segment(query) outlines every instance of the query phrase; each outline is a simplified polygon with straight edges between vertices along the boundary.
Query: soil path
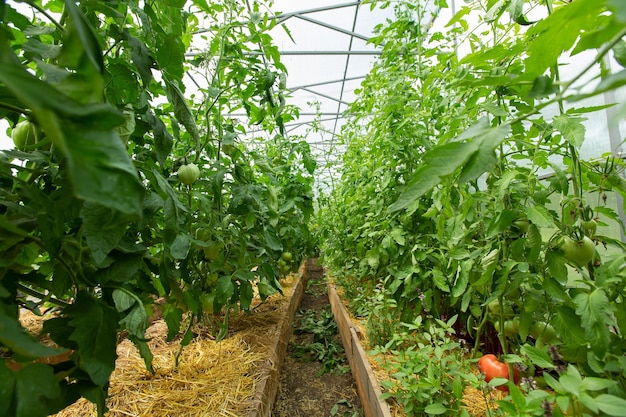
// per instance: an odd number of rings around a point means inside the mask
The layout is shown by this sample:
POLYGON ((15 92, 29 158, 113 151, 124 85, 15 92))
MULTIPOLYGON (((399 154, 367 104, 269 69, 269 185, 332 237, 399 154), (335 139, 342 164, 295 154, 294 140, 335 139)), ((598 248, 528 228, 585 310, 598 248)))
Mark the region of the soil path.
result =
POLYGON ((320 330, 325 318, 332 317, 323 268, 318 266, 315 259, 310 259, 306 266, 309 278, 294 324, 294 333, 290 340, 281 375, 276 401, 273 408, 272 417, 359 417, 363 415, 355 384, 348 366, 339 336, 336 331, 331 338, 336 342, 330 346, 326 342, 319 343, 319 333, 304 330, 314 324, 315 329, 320 330), (324 361, 307 361, 302 359, 303 356, 313 360, 323 353, 333 350, 340 346, 338 354, 331 355, 327 354, 324 361), (335 369, 318 376, 324 365, 335 369), (313 343, 318 349, 307 355, 313 343))

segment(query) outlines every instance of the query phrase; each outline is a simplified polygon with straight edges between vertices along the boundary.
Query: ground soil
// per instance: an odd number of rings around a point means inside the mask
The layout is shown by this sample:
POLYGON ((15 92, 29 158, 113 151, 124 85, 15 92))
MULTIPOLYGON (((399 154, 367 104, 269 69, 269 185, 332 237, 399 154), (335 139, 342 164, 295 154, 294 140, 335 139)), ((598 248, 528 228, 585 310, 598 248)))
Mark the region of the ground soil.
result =
MULTIPOLYGON (((295 346, 311 342, 312 334, 294 332, 290 340, 280 379, 280 383, 275 404, 272 413, 272 417, 362 417, 361 405, 356 390, 356 385, 350 372, 344 355, 344 367, 331 373, 325 373, 319 377, 317 375, 323 365, 319 362, 305 362, 295 358, 295 346)), ((306 289, 299 307, 299 312, 304 312, 308 310, 320 311, 330 308, 325 278, 323 270, 314 260, 309 260, 307 264, 308 277, 306 289)), ((293 326, 298 326, 298 313, 293 326)), ((340 337, 336 335, 338 342, 340 337)))

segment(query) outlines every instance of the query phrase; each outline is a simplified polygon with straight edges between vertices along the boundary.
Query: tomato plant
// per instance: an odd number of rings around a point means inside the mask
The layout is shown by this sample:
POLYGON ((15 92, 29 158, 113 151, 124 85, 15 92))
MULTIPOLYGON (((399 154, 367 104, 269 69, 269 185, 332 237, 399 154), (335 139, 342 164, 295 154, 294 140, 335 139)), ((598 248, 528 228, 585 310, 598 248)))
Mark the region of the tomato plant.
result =
MULTIPOLYGON (((497 357, 493 354, 486 354, 480 358, 478 365, 480 370, 485 376, 485 381, 488 382, 495 378, 500 378, 509 379, 509 366, 507 363, 499 361, 497 357)), ((513 383, 518 384, 520 380, 520 375, 519 370, 515 367, 513 367, 513 383)), ((502 391, 508 391, 508 385, 501 385, 495 388, 502 391)))
POLYGON ((128 0, 101 2, 50 1, 19 4, 0 1, 0 117, 11 123, 17 148, 0 153, 0 348, 0 415, 41 416, 52 414, 84 395, 96 404, 100 415, 106 411, 107 382, 114 368, 119 334, 123 332, 137 347, 151 372, 153 359, 144 338, 150 312, 160 308, 171 338, 179 337, 183 346, 193 339, 192 325, 206 314, 250 311, 255 291, 262 298, 281 292, 279 259, 284 251, 291 251, 296 264, 313 248, 307 222, 313 211, 313 176, 316 164, 304 139, 285 136, 284 124, 294 118, 298 110, 283 101, 285 86, 277 81, 286 71, 268 32, 278 24, 275 19, 255 19, 247 25, 238 24, 252 14, 270 13, 260 2, 148 2, 128 0), (25 331, 18 320, 21 308, 37 313, 53 308, 57 313, 43 322, 44 332, 58 347, 47 347, 25 331), (264 132, 253 148, 243 139, 252 125, 264 132), (43 364, 40 358, 72 351, 59 365, 43 364), (192 39, 202 37, 207 49, 198 55, 189 54, 192 39), (20 121, 27 119, 37 123, 46 142, 33 142, 33 128, 20 121), (242 121, 226 116, 232 108, 245 109, 249 120, 242 121), (187 92, 185 81, 194 78, 198 90, 187 92), (5 366, 17 362, 19 370, 5 366))
MULTIPOLYGON (((618 267, 626 260, 626 248, 620 236, 623 225, 620 203, 611 203, 614 195, 626 196, 626 183, 623 179, 624 161, 612 154, 599 154, 588 126, 594 117, 603 118, 602 109, 586 100, 616 89, 623 70, 624 4, 614 1, 467 1, 450 20, 445 20, 446 5, 440 2, 432 9, 413 3, 395 7, 395 19, 380 27, 372 42, 385 48, 361 86, 360 94, 350 108, 352 119, 342 130, 346 148, 340 174, 329 193, 321 197, 317 221, 322 255, 357 312, 370 317, 393 317, 398 323, 371 327, 376 340, 384 346, 392 336, 382 328, 404 327, 417 316, 458 317, 457 336, 473 344, 472 354, 479 357, 483 351, 518 355, 535 366, 563 374, 552 356, 571 365, 584 375, 618 387, 616 397, 626 398, 626 381, 616 360, 625 346, 626 315, 624 309, 626 273, 618 267), (580 80, 594 78, 601 84, 586 84, 584 98, 579 89, 580 80), (587 66, 574 64, 585 51, 593 55, 587 66), (556 243, 562 235, 570 237, 560 249, 556 243), (606 65, 616 55, 623 63, 606 65)), ((528 404, 499 408, 507 415, 542 413, 529 399, 528 404)), ((537 375, 538 384, 547 384, 548 376, 537 375)))

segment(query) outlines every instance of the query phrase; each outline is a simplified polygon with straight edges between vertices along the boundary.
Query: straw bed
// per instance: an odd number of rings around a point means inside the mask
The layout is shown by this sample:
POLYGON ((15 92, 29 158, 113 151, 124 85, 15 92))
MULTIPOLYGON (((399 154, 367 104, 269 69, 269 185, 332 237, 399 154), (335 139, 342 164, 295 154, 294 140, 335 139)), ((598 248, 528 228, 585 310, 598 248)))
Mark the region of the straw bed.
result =
MULTIPOLYGON (((107 417, 149 416, 154 417, 229 417, 246 415, 254 406, 254 395, 259 384, 274 366, 271 356, 272 342, 279 330, 277 325, 285 316, 289 302, 299 275, 293 274, 281 282, 285 296, 275 295, 259 306, 252 315, 241 313, 230 319, 229 335, 219 343, 215 341, 208 326, 201 324, 194 326, 195 339, 184 348, 180 357, 179 366, 175 368, 174 358, 179 348, 179 341, 166 342, 167 326, 163 320, 154 321, 146 333, 154 357, 153 364, 156 372, 153 376, 146 370, 144 362, 131 342, 125 339, 118 345, 116 367, 112 375, 109 392, 107 417)), ((96 416, 95 406, 84 398, 55 415, 57 417, 96 416)))

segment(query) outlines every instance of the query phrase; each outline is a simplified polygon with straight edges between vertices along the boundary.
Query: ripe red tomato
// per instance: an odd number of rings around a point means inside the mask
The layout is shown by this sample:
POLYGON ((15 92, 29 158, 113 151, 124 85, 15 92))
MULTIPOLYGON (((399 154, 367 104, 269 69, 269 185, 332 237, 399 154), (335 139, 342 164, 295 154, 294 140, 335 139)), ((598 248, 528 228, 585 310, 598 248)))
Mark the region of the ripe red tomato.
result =
MULTIPOLYGON (((485 374, 485 380, 488 382, 495 378, 504 378, 509 379, 509 373, 508 364, 499 361, 497 357, 493 354, 486 354, 479 360, 478 365, 481 372, 485 374)), ((520 380, 519 370, 514 367, 514 383, 518 384, 520 380)), ((501 391, 508 391, 508 385, 502 385, 495 388, 501 391)))

